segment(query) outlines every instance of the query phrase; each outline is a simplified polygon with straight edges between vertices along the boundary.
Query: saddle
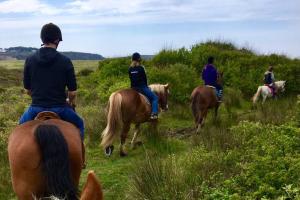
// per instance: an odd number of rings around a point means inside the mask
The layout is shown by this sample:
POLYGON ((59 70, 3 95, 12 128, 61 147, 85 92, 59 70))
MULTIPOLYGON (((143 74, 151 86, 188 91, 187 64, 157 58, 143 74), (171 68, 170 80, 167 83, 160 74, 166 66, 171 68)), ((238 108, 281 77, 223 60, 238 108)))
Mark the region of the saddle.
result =
POLYGON ((151 104, 149 100, 146 96, 141 93, 138 94, 143 98, 141 99, 144 99, 147 104, 150 105, 151 105, 151 104))
POLYGON ((268 87, 274 97, 275 94, 275 88, 273 87, 269 84, 263 84, 268 87))
POLYGON ((55 119, 60 119, 60 118, 56 113, 49 111, 45 111, 38 113, 38 114, 35 118, 35 120, 46 121, 46 120, 55 119))

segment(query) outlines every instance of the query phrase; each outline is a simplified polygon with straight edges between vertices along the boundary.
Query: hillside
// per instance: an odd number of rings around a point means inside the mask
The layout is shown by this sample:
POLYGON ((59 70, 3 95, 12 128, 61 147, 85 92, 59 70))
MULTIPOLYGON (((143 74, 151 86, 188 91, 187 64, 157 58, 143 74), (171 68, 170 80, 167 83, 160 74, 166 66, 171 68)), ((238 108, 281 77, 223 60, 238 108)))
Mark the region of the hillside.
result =
MULTIPOLYGON (((229 43, 211 41, 197 44, 188 49, 165 49, 142 63, 146 69, 149 83, 170 83, 170 94, 168 99, 169 111, 161 113, 159 117, 158 131, 154 131, 147 124, 143 124, 138 140, 142 145, 134 149, 130 149, 130 142, 133 135, 132 129, 125 144, 129 155, 121 159, 118 153, 119 140, 117 136, 114 144, 115 150, 111 157, 106 157, 100 147, 101 133, 106 125, 106 107, 109 96, 117 90, 129 87, 128 68, 130 64, 130 57, 105 59, 99 62, 94 61, 92 65, 85 61, 76 67, 78 82, 78 96, 76 110, 84 120, 86 129, 85 137, 87 168, 83 170, 80 181, 80 190, 85 180, 88 170, 94 170, 101 182, 104 192, 105 200, 188 200, 227 200, 262 199, 266 200, 293 199, 300 199, 300 103, 299 90, 300 60, 289 58, 283 55, 259 55, 245 48, 238 48, 229 43), (190 96, 193 89, 203 83, 200 79, 201 71, 210 55, 216 58, 215 66, 224 73, 224 100, 220 107, 218 116, 215 120, 211 110, 201 132, 196 135, 190 105, 190 96), (276 80, 287 80, 286 91, 276 100, 269 98, 264 105, 258 104, 254 107, 250 99, 262 83, 263 73, 269 65, 274 65, 276 80)), ((22 69, 20 61, 6 61, 18 66, 14 67, 4 62, 0 72, 0 199, 16 199, 12 189, 7 154, 7 141, 12 129, 18 124, 18 119, 31 102, 30 98, 23 92, 21 82, 22 69)))
MULTIPOLYGON (((0 52, 0 60, 14 60, 12 59, 22 60, 26 59, 26 58, 37 50, 37 48, 27 47, 12 47, 5 49, 0 52)), ((69 51, 71 52, 60 52, 63 54, 68 57, 72 60, 102 60, 105 58, 104 57, 98 54, 85 53, 79 52, 73 52, 69 51)))

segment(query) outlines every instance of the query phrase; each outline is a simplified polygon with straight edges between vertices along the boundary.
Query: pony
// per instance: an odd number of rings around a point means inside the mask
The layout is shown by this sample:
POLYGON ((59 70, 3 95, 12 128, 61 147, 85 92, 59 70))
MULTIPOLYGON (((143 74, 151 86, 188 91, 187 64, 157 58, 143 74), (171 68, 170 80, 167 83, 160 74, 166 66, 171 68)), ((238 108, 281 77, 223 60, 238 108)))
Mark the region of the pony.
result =
MULTIPOLYGON (((267 98, 268 97, 272 97, 273 95, 271 90, 268 86, 264 85, 265 86, 259 86, 256 93, 253 97, 252 100, 254 105, 258 100, 260 95, 261 95, 263 100, 262 99, 262 104, 264 104, 267 98)), ((278 81, 274 82, 275 86, 278 91, 283 92, 285 91, 285 87, 286 81, 278 81)))
MULTIPOLYGON (((35 198, 39 199, 52 196, 63 199, 70 199, 74 200, 78 199, 79 194, 78 189, 79 180, 82 168, 84 164, 84 147, 81 140, 79 130, 71 123, 55 118, 41 120, 36 119, 17 126, 12 132, 9 137, 8 144, 8 155, 13 189, 19 200, 31 200, 35 198)), ((91 172, 88 176, 87 187, 84 191, 88 191, 90 187, 95 187, 95 180, 94 176, 91 172)))
MULTIPOLYGON (((151 112, 151 106, 146 97, 139 93, 133 89, 125 89, 112 93, 110 96, 107 108, 107 123, 106 127, 102 133, 102 137, 101 146, 104 147, 106 156, 110 156, 114 148, 112 144, 115 136, 121 132, 120 137, 121 141, 120 148, 120 156, 122 157, 127 155, 124 147, 127 136, 130 129, 130 125, 133 123, 135 124, 135 128, 134 135, 131 142, 131 147, 135 149, 136 143, 136 139, 140 131, 140 124, 149 121, 151 112)), ((168 104, 169 84, 164 85, 160 84, 153 84, 148 86, 158 97, 159 105, 162 110, 168 110, 168 104)), ((157 120, 151 120, 153 124, 157 123, 157 120)))
MULTIPOLYGON (((216 91, 215 87, 206 85, 208 86, 199 86, 195 88, 192 92, 191 97, 191 108, 194 118, 196 126, 196 133, 199 133, 202 126, 203 127, 204 126, 204 122, 207 115, 209 109, 214 109, 215 113, 214 112, 214 116, 216 119, 218 113, 218 109, 220 105, 217 98, 216 91)), ((223 73, 221 72, 222 73, 218 73, 217 83, 222 86, 223 80, 223 73)))

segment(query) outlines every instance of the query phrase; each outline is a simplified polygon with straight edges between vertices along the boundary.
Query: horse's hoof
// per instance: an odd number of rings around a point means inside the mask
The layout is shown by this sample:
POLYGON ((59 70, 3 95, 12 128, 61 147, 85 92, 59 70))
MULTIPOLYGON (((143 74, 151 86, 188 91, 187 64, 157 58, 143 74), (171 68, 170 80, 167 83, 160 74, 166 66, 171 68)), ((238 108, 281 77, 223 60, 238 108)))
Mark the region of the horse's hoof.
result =
POLYGON ((138 141, 133 144, 131 144, 131 148, 134 149, 135 149, 139 146, 143 145, 143 142, 142 141, 138 141))
POLYGON ((105 148, 105 155, 107 156, 111 156, 114 149, 114 146, 112 145, 105 148))
POLYGON ((139 146, 143 145, 143 142, 141 141, 137 141, 135 144, 135 146, 139 146))
POLYGON ((127 155, 128 154, 122 151, 120 153, 120 157, 126 157, 127 155))

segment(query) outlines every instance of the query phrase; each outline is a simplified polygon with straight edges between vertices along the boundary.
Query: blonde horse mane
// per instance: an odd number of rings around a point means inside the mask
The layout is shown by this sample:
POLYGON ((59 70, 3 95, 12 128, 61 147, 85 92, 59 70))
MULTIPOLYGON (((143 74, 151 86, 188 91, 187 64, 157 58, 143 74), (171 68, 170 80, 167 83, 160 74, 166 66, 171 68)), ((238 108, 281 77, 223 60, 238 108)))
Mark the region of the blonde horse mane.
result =
POLYGON ((168 87, 169 89, 169 84, 164 84, 166 85, 162 84, 152 84, 148 86, 150 87, 149 88, 154 92, 159 93, 157 94, 162 94, 164 95, 166 91, 165 89, 167 88, 167 92, 169 92, 168 87))

